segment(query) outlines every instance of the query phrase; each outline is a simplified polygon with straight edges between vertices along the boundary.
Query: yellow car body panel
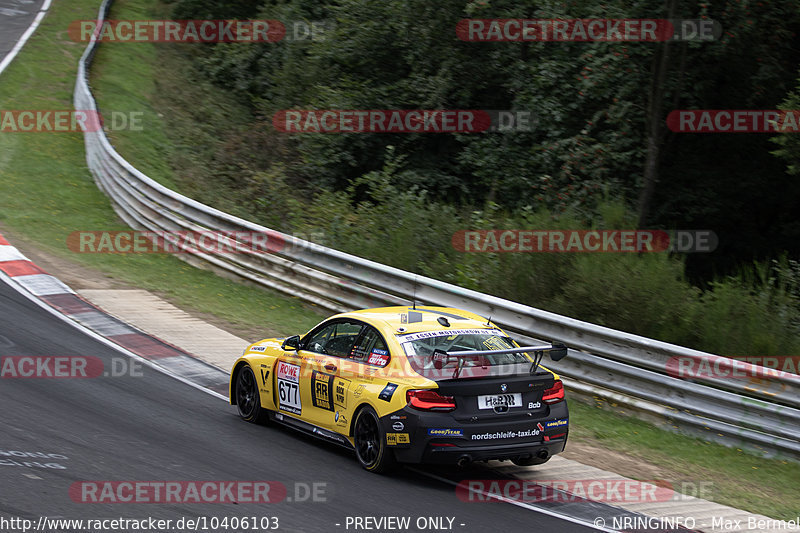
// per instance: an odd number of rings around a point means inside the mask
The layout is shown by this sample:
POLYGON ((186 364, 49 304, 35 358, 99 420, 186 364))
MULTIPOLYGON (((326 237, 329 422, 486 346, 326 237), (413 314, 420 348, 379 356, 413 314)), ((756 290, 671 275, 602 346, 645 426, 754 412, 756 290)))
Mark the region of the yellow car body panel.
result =
MULTIPOLYGON (((426 306, 400 306, 369 309, 345 313, 330 317, 313 328, 310 333, 322 324, 335 319, 354 319, 374 327, 385 338, 390 358, 388 364, 383 367, 303 350, 285 350, 280 347, 284 339, 268 338, 251 344, 233 366, 229 390, 231 403, 234 404, 234 389, 237 372, 243 365, 249 365, 257 380, 261 405, 264 409, 277 413, 278 417, 291 417, 337 434, 353 445, 352 425, 356 412, 365 405, 371 406, 380 418, 402 410, 407 405, 406 392, 412 389, 434 389, 438 386, 436 382, 417 373, 409 364, 397 336, 419 332, 462 330, 499 330, 497 326, 488 323, 484 317, 458 309, 426 306), (450 318, 455 323, 448 328, 437 321, 442 316, 450 318), (296 392, 292 384, 295 372, 298 384, 296 392)), ((386 434, 390 445, 403 445, 410 437, 402 431, 386 434)), ((540 365, 557 380, 558 375, 540 365)))

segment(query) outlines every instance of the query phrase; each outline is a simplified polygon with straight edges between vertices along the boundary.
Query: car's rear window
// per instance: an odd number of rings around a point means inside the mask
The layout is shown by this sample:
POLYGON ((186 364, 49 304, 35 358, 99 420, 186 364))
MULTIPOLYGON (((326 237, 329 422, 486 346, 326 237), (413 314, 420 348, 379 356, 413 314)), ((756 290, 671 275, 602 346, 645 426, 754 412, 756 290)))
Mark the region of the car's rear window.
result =
POLYGON ((434 350, 450 352, 498 350, 514 348, 519 346, 501 331, 494 329, 471 329, 464 330, 436 331, 399 335, 398 340, 413 368, 420 373, 433 369, 457 368, 460 358, 462 368, 513 365, 533 361, 525 353, 507 354, 497 354, 453 357, 449 358, 433 358, 434 350))

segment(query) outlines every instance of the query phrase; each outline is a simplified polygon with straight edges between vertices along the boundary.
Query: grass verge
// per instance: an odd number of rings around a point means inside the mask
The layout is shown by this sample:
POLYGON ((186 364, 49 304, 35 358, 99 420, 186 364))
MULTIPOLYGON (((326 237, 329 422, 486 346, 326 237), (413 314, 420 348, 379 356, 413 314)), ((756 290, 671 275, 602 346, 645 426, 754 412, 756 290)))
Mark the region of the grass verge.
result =
MULTIPOLYGON (((0 222, 47 252, 98 270, 115 279, 158 293, 185 309, 212 314, 234 323, 256 325, 267 334, 283 331, 305 331, 323 318, 321 312, 290 297, 240 284, 194 268, 174 257, 157 254, 77 254, 66 249, 67 238, 70 232, 88 230, 120 230, 126 228, 113 211, 106 196, 98 190, 86 165, 82 135, 78 133, 31 133, 0 133, 0 222)), ((95 19, 99 2, 95 0, 77 0, 68 4, 56 2, 16 60, 0 78, 0 109, 70 110, 78 60, 86 44, 70 41, 67 31, 71 20, 95 19)), ((145 65, 154 59, 146 44, 108 46, 107 47, 116 54, 131 54, 124 62, 132 77, 144 83, 152 78, 145 65)), ((148 120, 146 133, 137 138, 137 144, 153 150, 142 155, 146 161, 162 161, 165 136, 148 120)), ((144 102, 151 94, 139 85, 123 83, 110 100, 144 102)), ((111 105, 102 111, 122 109, 111 105)))
MULTIPOLYGON (((191 267, 176 258, 159 255, 95 255, 70 253, 65 243, 71 231, 124 229, 105 196, 97 189, 85 164, 81 134, 46 133, 0 134, 0 222, 49 253, 76 261, 114 278, 160 294, 186 310, 212 314, 231 323, 278 333, 304 331, 322 317, 315 309, 280 295, 236 283, 191 267)), ((666 432, 641 421, 618 416, 589 405, 572 402, 571 442, 622 453, 660 467, 670 482, 705 480, 713 482, 714 501, 777 518, 793 519, 800 505, 796 490, 800 467, 797 463, 763 459, 743 452, 666 432)), ((117 148, 141 169, 166 184, 180 183, 170 168, 171 138, 187 138, 191 135, 173 136, 162 116, 169 102, 180 116, 189 117, 193 99, 204 98, 206 102, 227 102, 228 96, 204 84, 187 85, 178 55, 158 45, 140 43, 102 46, 92 76, 102 111, 142 111, 144 131, 116 132, 112 137, 117 148), (173 101, 158 88, 185 88, 173 101)), ((95 18, 99 0, 75 0, 68 5, 57 2, 13 65, 0 78, 0 107, 7 109, 70 109, 77 61, 85 45, 70 41, 66 29, 72 20, 95 18)), ((112 19, 152 19, 161 7, 152 0, 117 1, 112 19)), ((190 122, 172 122, 172 127, 189 127, 190 122)), ((233 104, 222 104, 221 110, 237 111, 233 104)), ((619 472, 635 478, 636 472, 619 472)))
MULTIPOLYGON (((667 475, 666 479, 675 487, 699 487, 701 482, 712 482, 709 488, 694 495, 733 507, 785 520, 796 519, 800 503, 797 491, 797 481, 800 477, 800 464, 792 461, 759 458, 740 449, 729 448, 705 441, 669 432, 635 418, 622 416, 594 405, 573 401, 570 404, 570 441, 608 449, 648 463, 667 475)), ((634 467, 627 471, 610 468, 629 477, 640 479, 652 479, 649 473, 636 473, 634 467)), ((598 467, 605 468, 600 460, 598 467)))

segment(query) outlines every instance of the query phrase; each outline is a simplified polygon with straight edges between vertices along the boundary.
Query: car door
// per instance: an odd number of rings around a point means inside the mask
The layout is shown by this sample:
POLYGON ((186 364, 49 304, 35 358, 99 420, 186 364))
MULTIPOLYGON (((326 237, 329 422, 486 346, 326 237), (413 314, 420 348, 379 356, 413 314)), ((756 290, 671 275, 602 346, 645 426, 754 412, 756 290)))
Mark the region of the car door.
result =
POLYGON ((303 419, 319 427, 333 429, 343 421, 344 407, 341 400, 344 396, 343 391, 349 385, 350 379, 342 376, 342 370, 352 353, 356 342, 365 326, 362 322, 350 319, 337 319, 325 324, 309 334, 302 344, 299 353, 301 360, 301 371, 304 379, 301 383, 301 396, 309 399, 304 407, 303 419))
POLYGON ((347 359, 342 361, 339 371, 332 381, 332 400, 334 411, 333 422, 335 426, 334 430, 347 435, 354 412, 362 400, 366 389, 373 389, 376 394, 385 391, 393 390, 392 386, 388 387, 382 375, 382 369, 388 365, 390 360, 390 354, 385 340, 373 326, 365 325, 351 350, 350 355, 347 359))

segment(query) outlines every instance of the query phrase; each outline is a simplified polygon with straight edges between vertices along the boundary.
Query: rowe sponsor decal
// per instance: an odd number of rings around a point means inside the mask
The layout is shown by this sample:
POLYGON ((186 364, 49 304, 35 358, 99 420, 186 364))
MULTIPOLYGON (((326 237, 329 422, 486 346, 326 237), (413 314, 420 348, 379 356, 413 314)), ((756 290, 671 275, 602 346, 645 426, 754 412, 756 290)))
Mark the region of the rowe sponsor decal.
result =
POLYGON ((279 396, 279 409, 298 415, 302 414, 302 408, 299 385, 300 367, 301 366, 280 361, 279 360, 277 372, 277 380, 279 396))
POLYGON ((480 502, 508 500, 533 503, 550 502, 565 502, 588 501, 610 503, 643 503, 671 501, 677 496, 670 483, 662 480, 651 480, 647 481, 624 479, 579 479, 577 480, 465 480, 460 482, 456 489, 457 497, 463 501, 472 502, 480 502))
POLYGON ((128 503, 155 503, 159 504, 172 503, 226 503, 230 504, 253 503, 277 503, 285 500, 287 491, 284 484, 274 481, 80 481, 72 484, 69 489, 69 496, 75 503, 105 504, 128 503))

